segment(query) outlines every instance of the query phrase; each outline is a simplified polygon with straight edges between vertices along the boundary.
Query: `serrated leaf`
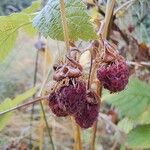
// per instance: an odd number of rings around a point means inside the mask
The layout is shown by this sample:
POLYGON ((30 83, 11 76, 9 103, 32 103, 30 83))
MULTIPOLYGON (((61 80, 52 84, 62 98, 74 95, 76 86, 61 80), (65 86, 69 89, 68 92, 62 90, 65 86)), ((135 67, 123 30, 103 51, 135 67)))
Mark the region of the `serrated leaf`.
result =
MULTIPOLYGON (((140 117, 143 117, 143 115, 145 112, 150 110, 150 86, 143 82, 137 79, 131 79, 129 83, 127 88, 123 91, 116 94, 107 94, 102 98, 112 105, 117 107, 121 115, 124 116, 128 117, 132 119, 140 120, 140 117)), ((146 117, 148 117, 148 118, 144 119, 148 121, 146 123, 150 122, 150 119, 147 114, 146 117)))
MULTIPOLYGON (((36 88, 33 88, 28 90, 22 94, 17 96, 17 97, 12 100, 8 98, 1 103, 0 106, 0 112, 6 111, 7 110, 11 108, 16 106, 28 98, 29 98, 35 94, 36 90, 36 88)), ((13 112, 10 112, 6 114, 0 116, 0 131, 6 126, 9 121, 10 117, 12 116, 13 112)))
POLYGON ((127 143, 130 148, 143 148, 141 149, 146 148, 150 148, 150 124, 146 125, 139 126, 135 128, 128 134, 127 139, 127 143))
MULTIPOLYGON (((90 22, 90 19, 86 11, 85 12, 84 4, 80 1, 82 0, 65 0, 65 4, 66 18, 69 32, 69 36, 70 40, 77 41, 78 39, 87 40, 93 39, 96 38, 96 34, 90 22)), ((37 28, 39 32, 43 34, 45 37, 49 37, 48 36, 53 39, 59 40, 63 40, 63 31, 60 12, 59 0, 49 0, 45 7, 44 7, 34 19, 33 22, 33 26, 37 28)))
POLYGON ((9 53, 13 47, 15 43, 18 34, 18 30, 21 28, 25 31, 31 35, 31 34, 35 33, 35 29, 32 27, 32 23, 31 22, 33 18, 35 15, 32 14, 32 11, 36 11, 39 6, 39 2, 34 2, 33 5, 26 9, 22 12, 18 13, 14 13, 8 16, 0 16, 0 62, 4 60, 5 58, 9 53))
POLYGON ((128 118, 126 118, 122 119, 121 121, 119 121, 118 125, 117 125, 119 129, 125 133, 129 133, 134 127, 135 123, 134 121, 128 118))

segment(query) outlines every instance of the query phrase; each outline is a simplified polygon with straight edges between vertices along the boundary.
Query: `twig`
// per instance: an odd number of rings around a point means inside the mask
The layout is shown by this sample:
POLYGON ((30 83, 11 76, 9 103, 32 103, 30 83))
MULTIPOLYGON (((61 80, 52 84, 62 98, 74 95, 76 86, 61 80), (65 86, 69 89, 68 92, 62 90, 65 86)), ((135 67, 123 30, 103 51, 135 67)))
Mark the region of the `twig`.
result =
POLYGON ((93 55, 91 51, 90 50, 91 55, 90 62, 90 67, 88 79, 88 84, 87 89, 90 89, 91 82, 91 78, 93 65, 93 55))
MULTIPOLYGON (((123 39, 126 43, 128 46, 129 44, 129 40, 126 34, 122 32, 120 28, 114 23, 116 22, 112 22, 112 29, 118 31, 123 39)), ((98 12, 103 16, 105 17, 105 13, 103 11, 103 9, 102 11, 99 7, 98 10, 98 12)), ((116 17, 114 15, 113 17, 113 21, 114 21, 116 17)))
MULTIPOLYGON (((55 150, 54 145, 51 133, 51 128, 50 130, 49 126, 46 116, 43 104, 40 100, 40 105, 42 113, 42 116, 45 122, 46 128, 48 132, 49 139, 51 144, 52 150, 54 150, 54 148, 55 150)), ((47 49, 47 47, 44 52, 45 52, 44 58, 44 62, 43 65, 44 63, 43 70, 43 80, 40 90, 38 94, 38 96, 41 96, 42 94, 42 92, 48 78, 48 77, 50 70, 48 70, 48 74, 46 76, 46 70, 45 72, 46 68, 46 65, 47 53, 46 54, 47 49)))
POLYGON ((67 52, 69 49, 69 39, 68 30, 66 18, 65 13, 65 7, 64 0, 60 0, 60 7, 61 17, 63 29, 64 36, 64 40, 66 44, 67 52))
MULTIPOLYGON (((65 5, 64 0, 60 0, 60 8, 62 23, 64 35, 64 40, 66 44, 67 52, 69 49, 69 37, 67 24, 65 12, 65 5)), ((76 134, 75 143, 77 144, 76 147, 78 150, 81 150, 82 148, 80 136, 80 127, 74 123, 74 125, 76 129, 76 134)))
POLYGON ((128 65, 141 66, 150 66, 150 62, 143 62, 145 61, 137 62, 128 61, 126 62, 128 65))
POLYGON ((131 0, 129 1, 128 1, 123 4, 118 8, 114 11, 113 15, 115 15, 124 8, 128 6, 130 4, 134 2, 135 2, 135 0, 131 0))
POLYGON ((77 150, 82 150, 81 138, 80 133, 80 128, 78 124, 74 123, 75 124, 76 136, 76 143, 77 145, 76 146, 77 150))
POLYGON ((95 145, 96 136, 97 128, 97 121, 96 121, 93 126, 93 131, 91 141, 91 146, 90 150, 94 150, 95 148, 94 149, 95 145))
MULTIPOLYGON (((53 139, 52 141, 51 131, 49 127, 47 119, 45 113, 43 113, 43 115, 45 122, 48 132, 48 133, 52 147, 52 150, 56 149, 54 147, 53 139)), ((44 109, 42 102, 40 100, 40 104, 41 106, 42 112, 45 112, 44 109)))
POLYGON ((108 37, 107 36, 108 31, 107 33, 108 29, 108 28, 111 17, 112 16, 115 3, 115 0, 108 0, 106 8, 106 12, 105 15, 106 13, 105 18, 104 22, 105 20, 105 25, 104 30, 102 34, 103 39, 104 38, 108 37))
POLYGON ((118 125, 115 125, 110 119, 108 115, 107 117, 107 115, 103 113, 99 113, 99 121, 101 119, 105 121, 105 123, 110 125, 115 131, 120 133, 121 132, 117 126, 118 125))
MULTIPOLYGON (((112 20, 114 6, 115 4, 115 0, 109 0, 107 3, 106 9, 106 13, 104 21, 104 24, 102 24, 102 27, 105 23, 105 26, 100 28, 104 29, 102 30, 102 34, 101 34, 103 39, 104 39, 106 38, 108 34, 108 30, 110 22, 111 18, 112 20)), ((91 148, 89 149, 94 150, 96 136, 97 128, 97 121, 96 121, 93 127, 93 132, 91 142, 91 148)), ((101 98, 102 91, 102 87, 99 82, 97 85, 97 91, 96 91, 98 95, 100 95, 101 98)), ((99 107, 100 105, 100 100, 99 102, 99 107)))
MULTIPOLYGON (((30 141, 29 145, 29 149, 32 150, 32 124, 34 112, 34 103, 32 106, 30 120, 30 136, 29 141, 30 141)), ((33 87, 35 87, 37 79, 38 62, 39 52, 39 51, 38 49, 36 53, 35 64, 34 76, 33 83, 33 87)), ((35 93, 32 98, 34 99, 35 97, 35 93)))
POLYGON ((28 106, 41 101, 42 100, 46 99, 50 96, 48 95, 47 95, 43 97, 38 97, 34 99, 34 100, 21 105, 19 105, 17 106, 2 112, 0 112, 0 116, 10 112, 21 108, 24 107, 28 106))

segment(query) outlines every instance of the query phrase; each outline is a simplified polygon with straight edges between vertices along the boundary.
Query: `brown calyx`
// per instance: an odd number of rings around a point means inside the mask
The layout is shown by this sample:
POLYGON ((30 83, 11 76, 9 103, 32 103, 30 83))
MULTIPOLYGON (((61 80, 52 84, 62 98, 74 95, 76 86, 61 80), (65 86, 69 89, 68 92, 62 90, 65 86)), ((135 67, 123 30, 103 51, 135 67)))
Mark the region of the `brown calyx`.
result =
POLYGON ((76 59, 77 59, 76 56, 77 52, 78 52, 80 51, 76 48, 72 48, 72 50, 71 48, 68 55, 66 55, 66 60, 65 64, 62 65, 61 63, 61 65, 57 64, 56 63, 53 67, 55 71, 53 77, 53 78, 55 81, 59 81, 67 77, 70 78, 77 78, 81 76, 82 74, 83 67, 82 69, 82 67, 76 59))
POLYGON ((108 63, 115 62, 117 60, 123 60, 124 58, 120 55, 119 54, 117 50, 117 49, 116 45, 114 45, 110 43, 107 41, 103 40, 101 44, 102 44, 103 51, 100 57, 101 57, 101 62, 104 63, 108 63))
POLYGON ((94 92, 94 91, 90 89, 91 90, 87 90, 86 97, 86 101, 91 104, 98 104, 99 100, 99 96, 95 93, 97 92, 94 92))

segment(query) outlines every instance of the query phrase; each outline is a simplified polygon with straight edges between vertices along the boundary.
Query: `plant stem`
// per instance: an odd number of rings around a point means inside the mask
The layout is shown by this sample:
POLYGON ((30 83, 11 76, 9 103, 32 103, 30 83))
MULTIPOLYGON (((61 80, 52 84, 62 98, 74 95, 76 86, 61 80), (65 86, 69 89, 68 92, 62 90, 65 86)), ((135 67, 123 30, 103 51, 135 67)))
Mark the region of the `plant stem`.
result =
POLYGON ((73 117, 71 117, 72 124, 74 133, 74 146, 73 150, 82 150, 82 146, 80 132, 80 128, 78 124, 77 125, 73 117))
POLYGON ((81 138, 80 133, 80 129, 79 125, 76 124, 76 134, 77 146, 77 150, 82 150, 81 138))
POLYGON ((91 56, 90 61, 90 67, 88 79, 88 84, 87 89, 90 89, 91 83, 91 77, 93 64, 93 58, 92 54, 93 55, 91 51, 90 50, 91 56))
MULTIPOLYGON (((42 112, 41 117, 41 121, 45 120, 43 121, 45 121, 46 129, 47 129, 49 138, 51 145, 52 150, 54 150, 54 145, 51 133, 51 128, 50 130, 48 122, 46 116, 46 115, 42 101, 40 101, 41 110, 42 112)), ((42 92, 45 84, 48 77, 46 74, 46 70, 47 62, 46 61, 47 57, 47 53, 48 49, 46 47, 44 53, 43 69, 43 81, 39 92, 39 96, 42 95, 43 97, 43 93, 42 92)), ((41 144, 43 140, 43 139, 41 139, 41 144)), ((48 73, 49 75, 49 70, 48 73)), ((42 131, 44 132, 44 130, 42 131)), ((42 134, 44 135, 44 133, 42 134)), ((40 137, 42 138, 42 136, 40 137)))
MULTIPOLYGON (((35 87, 37 79, 38 63, 39 53, 39 51, 38 49, 36 53, 35 64, 34 76, 33 83, 33 87, 35 87)), ((32 124, 34 112, 34 103, 32 106, 30 120, 30 135, 29 142, 30 140, 29 149, 32 150, 32 131, 31 133, 32 129, 32 124)), ((32 98, 34 99, 35 97, 35 93, 32 98)))
POLYGON ((64 36, 64 40, 66 44, 67 52, 69 49, 69 39, 68 30, 66 18, 65 11, 65 7, 64 0, 60 0, 60 7, 61 17, 63 29, 64 36))
MULTIPOLYGON (((114 6, 115 4, 115 0, 109 0, 107 3, 105 16, 104 23, 105 25, 102 32, 102 38, 105 39, 107 38, 109 25, 110 23, 111 18, 112 20, 114 6)), ((97 129, 97 125, 98 121, 97 120, 93 126, 93 132, 91 140, 91 145, 90 150, 94 150, 95 148, 95 142, 97 129)), ((102 87, 99 82, 98 84, 97 82, 97 89, 96 91, 98 95, 100 95, 101 98, 102 91, 102 87)), ((95 69, 93 69, 93 74, 95 73, 95 69)), ((99 102, 99 107, 100 105, 100 100, 99 102)))
POLYGON ((113 15, 115 15, 120 11, 125 8, 127 8, 128 5, 133 3, 137 0, 130 0, 128 1, 123 4, 118 8, 114 11, 113 15))
POLYGON ((93 130, 92 128, 93 132, 91 140, 91 146, 90 150, 94 150, 96 137, 97 127, 97 121, 96 121, 93 126, 93 130))
POLYGON ((42 111, 42 112, 44 119, 47 129, 50 140, 52 148, 52 150, 56 149, 54 147, 53 139, 52 141, 51 131, 49 127, 48 123, 44 109, 42 102, 40 100, 40 104, 42 111))
POLYGON ((48 98, 50 96, 48 95, 47 95, 43 97, 38 97, 34 99, 34 100, 21 105, 17 106, 5 111, 1 112, 0 111, 0 116, 10 112, 21 108, 24 107, 28 106, 41 101, 42 100, 44 100, 48 98))
POLYGON ((110 22, 110 20, 113 14, 114 4, 115 6, 115 0, 108 0, 106 7, 105 20, 104 18, 105 26, 102 34, 102 38, 106 39, 105 38, 107 37, 109 24, 110 22))
MULTIPOLYGON (((67 24, 65 12, 65 5, 64 0, 60 0, 60 8, 62 23, 64 35, 64 40, 66 44, 67 52, 69 49, 69 37, 67 24)), ((75 123, 74 122, 76 136, 75 141, 75 143, 78 145, 74 146, 78 149, 76 150, 81 150, 82 148, 80 134, 80 127, 75 123)))

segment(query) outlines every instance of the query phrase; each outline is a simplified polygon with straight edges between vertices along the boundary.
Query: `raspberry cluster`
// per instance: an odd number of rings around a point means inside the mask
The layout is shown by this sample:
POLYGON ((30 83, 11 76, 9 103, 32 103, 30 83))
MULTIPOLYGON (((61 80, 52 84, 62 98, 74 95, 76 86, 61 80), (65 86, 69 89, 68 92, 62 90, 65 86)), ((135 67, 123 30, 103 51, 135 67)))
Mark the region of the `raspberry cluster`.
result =
POLYGON ((116 92, 124 90, 124 89, 128 82, 129 74, 129 70, 127 65, 125 61, 123 60, 118 61, 109 63, 102 64, 97 70, 97 77, 102 84, 103 84, 104 88, 105 88, 112 92, 116 92))
POLYGON ((83 106, 85 102, 86 92, 86 86, 84 82, 80 81, 76 81, 75 85, 71 82, 70 81, 69 85, 66 85, 59 88, 54 92, 50 94, 49 99, 49 105, 53 113, 57 116, 65 116, 74 114, 78 112, 83 106))
POLYGON ((65 85, 60 87, 49 95, 49 106, 54 114, 59 117, 65 117, 69 115, 70 115, 74 116, 76 123, 82 128, 87 128, 91 127, 96 120, 97 120, 99 107, 98 103, 98 99, 96 95, 93 91, 86 90, 86 84, 82 81, 78 80, 77 79, 75 84, 73 84, 70 80, 69 85, 65 85))
MULTIPOLYGON (((54 67, 54 72, 53 79, 56 83, 56 85, 50 93, 49 98, 49 106, 54 114, 59 117, 65 117, 69 115, 73 116, 76 122, 80 127, 85 129, 91 127, 98 118, 99 110, 99 97, 95 92, 90 89, 86 89, 86 82, 82 78, 82 73, 83 69, 76 57, 76 53, 77 49, 72 49, 72 53, 66 55, 66 60, 64 64, 56 64, 54 67), (68 81, 65 84, 64 81, 68 81)), ((108 89, 111 92, 116 92, 121 91, 124 89, 128 82, 129 75, 129 71, 125 61, 123 57, 119 55, 115 48, 115 46, 104 40, 100 41, 98 40, 92 44, 93 48, 93 52, 95 57, 95 62, 99 62, 101 64, 97 70, 97 77, 102 84, 104 88, 108 89), (102 54, 99 54, 99 46, 104 50, 102 54)))
POLYGON ((129 76, 129 70, 124 58, 118 53, 117 48, 114 44, 107 42, 109 41, 103 40, 102 41, 102 45, 103 51, 100 57, 101 61, 100 67, 97 70, 97 77, 105 89, 108 89, 111 93, 116 92, 118 92, 124 90, 126 85, 127 85, 129 76))

